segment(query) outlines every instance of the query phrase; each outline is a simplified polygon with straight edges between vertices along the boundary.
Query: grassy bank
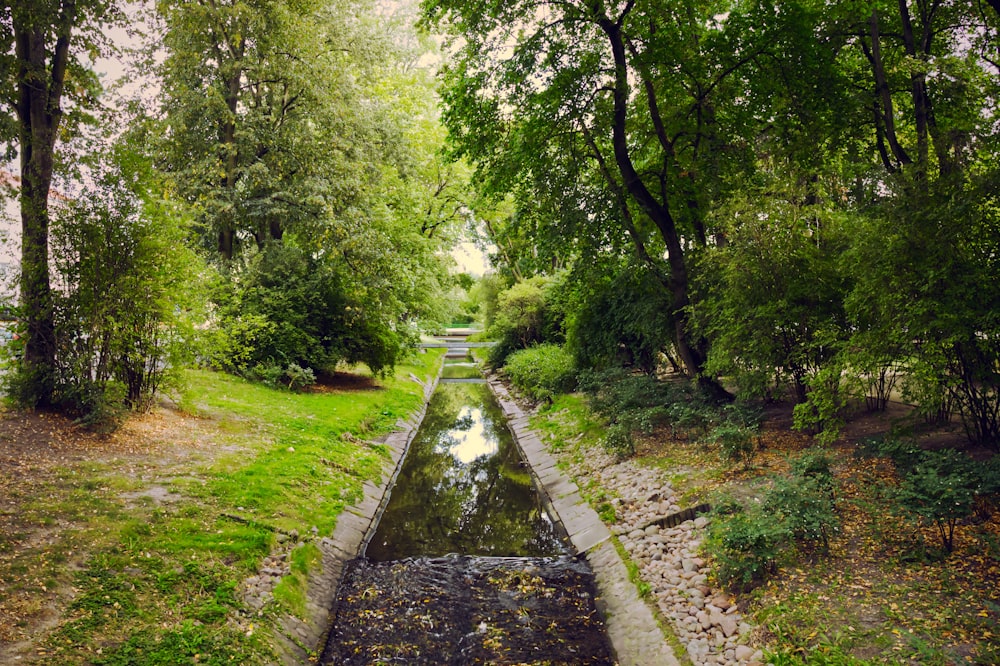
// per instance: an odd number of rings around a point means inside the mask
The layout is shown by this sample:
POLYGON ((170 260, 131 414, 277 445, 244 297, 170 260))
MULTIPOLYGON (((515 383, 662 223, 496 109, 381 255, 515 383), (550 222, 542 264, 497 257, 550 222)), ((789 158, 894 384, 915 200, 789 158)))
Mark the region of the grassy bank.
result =
POLYGON ((266 388, 216 373, 188 371, 174 408, 137 419, 112 437, 102 438, 80 431, 61 418, 5 413, 1 438, 10 446, 11 470, 0 526, 0 661, 71 664, 261 664, 272 655, 270 625, 280 613, 301 609, 303 578, 316 557, 311 535, 330 535, 342 510, 361 497, 362 482, 382 475, 387 451, 375 441, 420 406, 424 390, 410 375, 426 379, 434 375, 442 353, 432 351, 397 369, 396 377, 376 382, 347 374, 313 392, 300 394, 266 388), (240 586, 280 544, 293 570, 274 590, 275 602, 256 613, 244 606, 240 586))

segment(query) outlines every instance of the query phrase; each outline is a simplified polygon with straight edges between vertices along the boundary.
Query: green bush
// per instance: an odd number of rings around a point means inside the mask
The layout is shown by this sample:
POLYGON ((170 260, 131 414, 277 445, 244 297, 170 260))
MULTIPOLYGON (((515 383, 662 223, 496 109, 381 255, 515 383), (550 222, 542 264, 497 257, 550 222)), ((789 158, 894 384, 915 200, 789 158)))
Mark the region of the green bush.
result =
POLYGON ((515 284, 505 291, 498 294, 496 308, 488 327, 489 336, 498 343, 489 350, 487 361, 492 368, 499 368, 505 365, 507 357, 516 351, 543 343, 559 343, 563 342, 562 325, 563 315, 554 295, 558 282, 543 276, 537 276, 515 284))
POLYGON ((766 493, 763 503, 764 511, 801 545, 811 548, 818 546, 825 552, 829 550, 829 536, 839 528, 839 520, 834 510, 833 502, 828 488, 814 477, 796 475, 789 477, 781 477, 776 479, 772 488, 766 493))
POLYGON ((551 399, 554 395, 571 391, 576 387, 577 377, 572 356, 561 347, 553 344, 542 344, 514 352, 507 358, 504 367, 504 374, 520 389, 535 400, 551 399))
POLYGON ((831 468, 832 460, 826 452, 821 450, 812 450, 805 453, 791 463, 792 473, 796 476, 815 481, 818 487, 832 497, 834 490, 833 472, 831 468))
POLYGON ((706 435, 705 440, 718 446, 723 459, 731 463, 741 463, 744 468, 749 468, 759 448, 758 430, 756 426, 749 426, 727 421, 719 424, 706 435))
POLYGON ((722 586, 736 592, 747 591, 763 582, 776 570, 778 561, 788 537, 783 524, 775 521, 767 514, 757 509, 724 514, 716 512, 710 525, 706 547, 713 559, 715 577, 722 586))
POLYGON ((284 378, 287 382, 290 389, 297 390, 310 386, 316 383, 316 377, 314 371, 310 368, 304 368, 294 363, 290 363, 284 372, 284 378))
POLYGON ((958 521, 972 514, 976 495, 981 483, 981 477, 970 458, 961 452, 949 449, 936 451, 925 451, 920 454, 918 461, 902 480, 897 495, 904 508, 924 522, 933 524, 937 527, 944 550, 950 553, 954 547, 954 532, 958 521))
POLYGON ((369 303, 360 302, 351 292, 348 275, 334 260, 316 256, 289 243, 285 245, 272 244, 253 259, 247 268, 223 279, 215 295, 218 315, 207 354, 213 366, 235 374, 276 383, 291 365, 315 371, 332 369, 339 363, 366 363, 375 374, 387 374, 401 358, 410 342, 415 341, 415 332, 386 318, 387 314, 369 303))
POLYGON ((614 423, 608 427, 604 437, 601 441, 601 444, 605 450, 621 459, 629 457, 635 453, 635 443, 632 429, 629 425, 622 423, 614 423))
POLYGON ((609 266, 578 265, 574 272, 575 284, 585 287, 578 292, 579 304, 568 319, 567 346, 575 356, 579 367, 598 369, 623 366, 637 369, 652 375, 661 363, 662 353, 670 347, 674 325, 670 295, 647 265, 631 260, 613 262, 609 266))
POLYGON ((996 455, 979 467, 980 479, 978 494, 982 496, 987 496, 1000 494, 1000 455, 996 455))
POLYGON ((913 439, 891 436, 868 438, 862 442, 859 452, 862 456, 879 457, 887 457, 893 462, 898 471, 905 473, 915 465, 918 460, 921 449, 913 439))
POLYGON ((591 409, 605 418, 620 432, 608 434, 606 447, 620 455, 630 455, 634 450, 633 433, 650 433, 659 427, 670 427, 674 433, 703 434, 711 424, 720 420, 720 411, 701 395, 693 383, 682 381, 663 381, 651 376, 618 368, 597 371, 580 372, 579 386, 587 395, 591 409))
POLYGON ((157 199, 146 190, 151 181, 150 165, 126 145, 116 145, 108 152, 94 157, 103 161, 94 171, 95 181, 53 212, 50 241, 52 280, 60 287, 52 292, 55 358, 52 373, 42 377, 22 376, 23 367, 17 365, 7 378, 10 396, 23 403, 33 405, 33 387, 40 378, 52 386, 52 400, 86 424, 113 428, 126 410, 145 410, 152 405, 155 395, 176 367, 185 361, 187 314, 194 308, 189 287, 201 270, 201 264, 184 243, 183 219, 163 201, 157 199))

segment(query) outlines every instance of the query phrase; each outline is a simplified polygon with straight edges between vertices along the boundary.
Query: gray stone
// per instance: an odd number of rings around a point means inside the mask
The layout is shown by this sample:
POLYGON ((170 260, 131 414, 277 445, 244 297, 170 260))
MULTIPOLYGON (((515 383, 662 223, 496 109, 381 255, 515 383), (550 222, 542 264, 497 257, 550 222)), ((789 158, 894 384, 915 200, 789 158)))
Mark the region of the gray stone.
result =
POLYGON ((698 661, 703 659, 709 654, 710 648, 707 640, 703 638, 698 638, 689 642, 687 646, 688 653, 693 660, 698 661))
POLYGON ((719 625, 726 637, 730 637, 737 633, 738 625, 736 618, 730 615, 721 615, 716 623, 719 625))

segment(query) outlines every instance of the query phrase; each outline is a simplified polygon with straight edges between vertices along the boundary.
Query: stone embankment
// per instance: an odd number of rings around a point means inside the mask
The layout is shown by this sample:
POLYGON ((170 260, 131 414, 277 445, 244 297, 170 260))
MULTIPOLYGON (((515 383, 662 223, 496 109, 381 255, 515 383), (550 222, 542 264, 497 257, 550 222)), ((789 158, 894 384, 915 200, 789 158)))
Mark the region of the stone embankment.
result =
POLYGON ((620 461, 596 448, 581 456, 571 453, 558 454, 567 465, 566 470, 584 488, 592 480, 611 497, 616 519, 610 527, 640 571, 641 577, 651 588, 651 595, 695 665, 760 666, 764 660, 762 651, 749 645, 754 627, 745 622, 732 598, 708 584, 706 562, 698 555, 708 518, 701 516, 682 522, 674 527, 660 527, 664 519, 683 510, 662 471, 637 465, 632 460, 620 461))
MULTIPOLYGON (((531 430, 528 417, 510 394, 508 387, 492 375, 488 380, 508 417, 520 446, 531 464, 537 481, 551 500, 556 513, 560 515, 559 498, 566 499, 576 494, 560 490, 566 486, 592 489, 595 485, 604 491, 614 509, 615 521, 606 526, 628 553, 643 581, 650 586, 650 597, 695 666, 763 666, 764 656, 761 650, 751 645, 754 628, 743 619, 733 598, 709 586, 706 562, 698 554, 709 518, 695 515, 694 507, 681 507, 664 471, 640 465, 631 460, 620 461, 597 446, 581 452, 574 447, 552 447, 531 430), (538 461, 550 455, 553 460, 543 466, 556 465, 560 470, 539 469, 538 461), (563 477, 565 482, 546 480, 554 474, 563 477)), ((626 654, 619 653, 620 663, 647 666, 666 663, 661 659, 649 659, 648 647, 626 645, 626 654)), ((608 617, 608 631, 617 650, 621 638, 633 644, 628 618, 608 617)), ((598 549, 609 544, 598 541, 579 550, 587 552, 601 588, 602 572, 608 568, 600 561, 598 549)), ((638 612, 636 602, 618 604, 617 612, 627 614, 638 612)), ((632 596, 616 586, 601 593, 632 596)), ((580 511, 571 509, 570 515, 577 515, 580 511)), ((573 540, 573 529, 566 525, 573 540)), ((559 515, 565 525, 567 517, 559 515)), ((592 527, 585 532, 597 533, 592 527)))

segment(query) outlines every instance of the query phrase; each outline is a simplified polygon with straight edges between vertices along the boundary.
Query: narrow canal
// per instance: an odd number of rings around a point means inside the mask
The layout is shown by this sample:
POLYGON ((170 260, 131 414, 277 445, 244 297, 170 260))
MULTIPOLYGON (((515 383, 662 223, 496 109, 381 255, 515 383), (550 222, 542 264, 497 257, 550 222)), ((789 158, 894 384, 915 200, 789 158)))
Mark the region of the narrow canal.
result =
POLYGON ((547 514, 497 402, 474 366, 460 360, 447 366, 404 461, 386 507, 361 559, 350 563, 341 584, 322 664, 613 664, 600 614, 596 611, 594 578, 586 563, 568 554, 563 534, 547 514))

